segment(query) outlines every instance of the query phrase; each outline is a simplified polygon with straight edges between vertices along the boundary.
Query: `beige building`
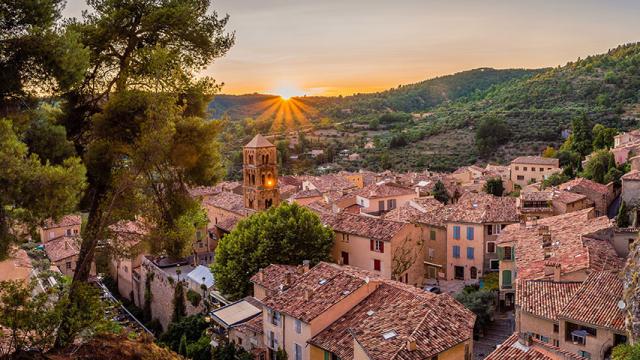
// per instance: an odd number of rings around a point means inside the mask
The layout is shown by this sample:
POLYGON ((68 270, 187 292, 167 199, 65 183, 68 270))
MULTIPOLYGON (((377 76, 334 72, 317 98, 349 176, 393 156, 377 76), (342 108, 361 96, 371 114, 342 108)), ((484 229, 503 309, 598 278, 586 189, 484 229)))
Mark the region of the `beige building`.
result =
MULTIPOLYGON (((45 251, 51 263, 59 268, 62 274, 71 277, 74 275, 80 250, 80 238, 76 236, 61 236, 45 243, 45 251)), ((91 276, 96 274, 95 268, 95 264, 92 264, 90 272, 91 276)))
MULTIPOLYGON (((277 349, 283 349, 290 359, 302 360, 347 359, 470 359, 473 349, 472 333, 475 316, 447 294, 437 295, 398 282, 380 279, 376 274, 350 267, 326 263, 322 263, 302 273, 288 285, 284 283, 263 300, 262 325, 263 342, 270 357, 277 349)), ((267 273, 274 274, 273 270, 267 268, 260 274, 255 274, 251 281, 265 283, 267 273)), ((286 275, 278 275, 284 280, 286 275)))
POLYGON ((621 177, 622 189, 621 198, 626 204, 626 205, 631 207, 635 206, 640 205, 640 170, 633 170, 625 174, 621 177))
POLYGON ((487 272, 498 270, 498 258, 496 244, 497 237, 506 225, 518 222, 515 199, 508 197, 497 197, 483 193, 465 193, 457 203, 451 206, 446 218, 447 238, 447 268, 446 272, 448 280, 478 281, 487 272))
POLYGON ((561 190, 584 195, 588 198, 595 208, 595 217, 607 215, 609 206, 615 198, 617 194, 614 188, 614 184, 610 183, 606 185, 601 184, 585 178, 576 178, 560 185, 557 187, 561 190))
POLYGON ((514 159, 510 164, 510 172, 511 180, 514 184, 524 188, 527 184, 541 181, 553 174, 561 171, 562 170, 559 166, 559 160, 555 158, 546 158, 538 156, 524 156, 514 159))
POLYGON ((56 222, 50 219, 44 222, 43 226, 39 230, 40 238, 43 243, 45 243, 51 240, 62 236, 66 236, 70 237, 75 236, 80 236, 81 232, 81 226, 82 220, 80 215, 66 215, 56 222))
POLYGON ((355 202, 359 207, 360 213, 378 216, 405 204, 407 202, 418 197, 417 192, 413 189, 401 186, 391 182, 386 182, 369 185, 348 195, 355 196, 355 202))
POLYGON ((251 141, 244 146, 243 151, 243 185, 244 207, 258 211, 267 209, 273 206, 277 206, 280 201, 280 195, 278 189, 277 155, 275 146, 260 134, 257 134, 251 141))

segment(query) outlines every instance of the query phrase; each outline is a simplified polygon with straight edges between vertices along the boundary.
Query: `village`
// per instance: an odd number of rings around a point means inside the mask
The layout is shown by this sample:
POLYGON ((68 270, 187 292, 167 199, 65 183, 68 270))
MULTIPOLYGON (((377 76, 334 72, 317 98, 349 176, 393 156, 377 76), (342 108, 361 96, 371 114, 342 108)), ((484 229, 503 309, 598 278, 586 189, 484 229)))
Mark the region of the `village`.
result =
MULTIPOLYGON (((621 177, 621 184, 602 184, 579 177, 555 186, 542 186, 544 180, 562 171, 558 159, 539 156, 516 157, 509 165, 466 166, 451 173, 342 172, 317 176, 278 176, 276 146, 259 134, 243 147, 243 182, 222 182, 213 187, 191 188, 190 193, 206 210, 208 225, 196 231, 190 257, 180 258, 153 255, 140 244, 147 230, 144 219, 120 222, 112 227, 111 246, 121 250, 108 256, 107 273, 99 273, 93 263, 91 273, 99 284, 107 277, 114 297, 150 312, 160 329, 170 328, 177 285, 186 289, 186 315, 205 314, 212 347, 228 342, 247 351, 254 359, 276 359, 283 352, 291 359, 609 359, 614 346, 628 342, 628 333, 639 330, 627 303, 631 299, 624 289, 634 276, 624 265, 640 259, 633 247, 637 234, 635 211, 640 191, 640 130, 617 135, 611 152, 618 164, 629 163, 632 169, 621 177), (210 265, 216 261, 216 246, 244 219, 284 203, 297 204, 316 214, 324 225, 334 232, 330 262, 270 265, 251 275, 252 295, 232 302, 218 289, 210 265), (489 322, 459 301, 461 292, 473 297, 481 292, 489 322), (628 207, 627 224, 616 224, 620 206, 628 207)), ((40 242, 29 249, 21 249, 0 264, 2 280, 35 280, 34 273, 43 270, 34 254, 44 253, 52 265, 47 270, 72 278, 79 257, 82 214, 70 214, 40 227, 40 242)), ((52 275, 47 283, 37 279, 40 292, 56 284, 52 275)))

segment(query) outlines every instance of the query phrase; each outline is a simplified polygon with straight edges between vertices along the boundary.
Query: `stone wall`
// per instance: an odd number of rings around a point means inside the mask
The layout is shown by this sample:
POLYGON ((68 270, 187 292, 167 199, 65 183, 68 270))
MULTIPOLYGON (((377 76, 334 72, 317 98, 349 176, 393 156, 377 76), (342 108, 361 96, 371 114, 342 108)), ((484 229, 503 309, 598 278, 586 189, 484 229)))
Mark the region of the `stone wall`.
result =
POLYGON ((637 240, 631 247, 627 262, 622 274, 624 284, 623 299, 626 305, 625 309, 627 314, 626 319, 626 326, 628 334, 632 343, 636 343, 640 338, 640 247, 637 240))

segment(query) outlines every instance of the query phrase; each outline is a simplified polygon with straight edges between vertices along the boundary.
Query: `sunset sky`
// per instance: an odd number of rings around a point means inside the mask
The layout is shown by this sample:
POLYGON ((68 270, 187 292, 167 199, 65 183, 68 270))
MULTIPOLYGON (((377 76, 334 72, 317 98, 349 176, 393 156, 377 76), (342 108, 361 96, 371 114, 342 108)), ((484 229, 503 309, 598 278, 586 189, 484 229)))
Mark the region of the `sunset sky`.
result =
MULTIPOLYGON (((389 0, 217 0, 212 6, 221 14, 230 13, 229 30, 236 32, 236 44, 225 57, 208 67, 204 72, 225 83, 224 93, 236 94, 258 92, 292 95, 349 95, 355 92, 372 92, 455 72, 480 67, 510 68, 515 67, 533 68, 562 65, 576 58, 603 52, 619 44, 640 41, 640 1, 604 0, 600 1, 580 0, 485 1, 389 0)), ((66 16, 79 16, 85 0, 68 0, 66 16)))

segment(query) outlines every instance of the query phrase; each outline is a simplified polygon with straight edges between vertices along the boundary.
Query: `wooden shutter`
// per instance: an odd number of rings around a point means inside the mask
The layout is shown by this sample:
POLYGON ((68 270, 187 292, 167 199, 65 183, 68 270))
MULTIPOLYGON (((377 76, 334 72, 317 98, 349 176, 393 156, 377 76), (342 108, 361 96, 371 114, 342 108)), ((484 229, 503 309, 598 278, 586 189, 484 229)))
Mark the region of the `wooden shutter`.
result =
POLYGON ((370 241, 370 250, 373 251, 374 249, 374 241, 372 238, 370 241))
POLYGON ((384 241, 380 241, 380 252, 383 253, 384 253, 384 241))
POLYGON ((505 259, 504 258, 504 248, 502 247, 498 247, 497 251, 498 255, 498 259, 501 260, 505 259))

